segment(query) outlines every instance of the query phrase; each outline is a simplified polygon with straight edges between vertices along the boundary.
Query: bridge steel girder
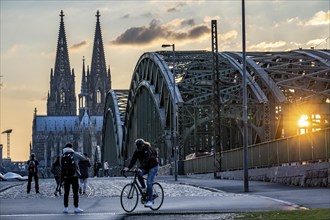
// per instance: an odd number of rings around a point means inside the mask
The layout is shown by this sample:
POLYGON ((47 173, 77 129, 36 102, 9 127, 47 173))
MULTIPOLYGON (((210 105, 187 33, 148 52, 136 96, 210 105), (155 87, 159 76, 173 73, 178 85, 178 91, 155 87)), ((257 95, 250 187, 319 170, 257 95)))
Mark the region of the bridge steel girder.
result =
MULTIPOLYGON (((272 79, 271 85, 275 84, 286 98, 281 100, 275 97, 273 92, 263 86, 262 87, 269 99, 269 111, 271 122, 271 131, 273 135, 270 139, 276 139, 284 136, 297 135, 297 127, 292 125, 299 120, 294 116, 297 114, 309 114, 310 118, 321 114, 323 122, 330 121, 329 109, 330 95, 330 69, 329 50, 299 50, 280 52, 250 52, 248 55, 249 59, 259 66, 268 77, 272 79)), ((258 84, 262 85, 260 78, 250 65, 249 68, 258 84)))
MULTIPOLYGON (((213 94, 212 87, 213 57, 211 52, 205 51, 175 51, 176 87, 174 95, 173 86, 173 56, 173 51, 146 52, 141 56, 134 70, 129 90, 125 116, 121 119, 124 123, 122 146, 118 146, 123 160, 129 159, 135 149, 134 142, 136 138, 143 138, 154 146, 158 148, 162 164, 168 164, 171 160, 172 154, 171 137, 173 112, 171 107, 175 94, 177 103, 177 136, 179 145, 180 159, 199 150, 211 150, 214 137, 212 108, 213 94)), ((300 51, 270 52, 247 52, 248 102, 248 145, 290 136, 297 133, 297 122, 293 115, 297 116, 306 110, 308 114, 320 114, 322 118, 321 127, 329 126, 330 116, 329 110, 330 96, 329 59, 324 59, 329 55, 329 51, 298 50, 300 51)), ((228 150, 242 147, 242 95, 241 54, 236 52, 218 52, 219 93, 221 113, 220 122, 222 128, 221 139, 223 150, 228 150)))
POLYGON ((105 102, 102 139, 102 146, 101 150, 102 160, 107 160, 111 168, 118 171, 122 168, 122 155, 121 148, 122 150, 123 131, 124 117, 124 113, 126 109, 127 102, 128 90, 110 90, 107 94, 105 102))
POLYGON ((182 99, 178 88, 175 89, 176 94, 174 94, 173 85, 173 74, 171 70, 160 55, 156 53, 145 53, 140 58, 134 70, 129 91, 127 106, 125 116, 125 121, 123 147, 123 154, 124 160, 129 159, 135 149, 135 145, 134 143, 137 138, 142 138, 146 141, 150 142, 158 151, 161 164, 166 164, 171 162, 172 150, 171 138, 172 124, 172 117, 173 115, 171 107, 174 99, 178 105, 182 102, 182 99))
MULTIPOLYGON (((123 146, 124 158, 128 159, 135 149, 134 140, 138 138, 143 138, 159 148, 161 160, 165 163, 171 162, 171 153, 172 149, 171 142, 171 127, 173 91, 172 76, 173 63, 172 52, 166 51, 162 51, 155 53, 146 53, 142 55, 137 64, 133 74, 128 99, 125 120, 124 136, 123 146), (157 130, 150 129, 151 124, 157 124, 157 130), (145 115, 145 112, 151 112, 151 115, 145 115), (145 108, 150 110, 139 110, 145 108)), ((212 143, 213 136, 212 123, 212 61, 213 63, 212 53, 205 51, 178 51, 175 53, 176 67, 176 79, 177 87, 176 91, 178 110, 176 113, 178 117, 178 138, 180 157, 181 160, 189 153, 201 150, 210 150, 212 143)), ((240 66, 230 60, 219 55, 219 63, 221 87, 220 98, 224 107, 224 118, 228 117, 235 127, 239 126, 241 119, 241 106, 232 103, 240 103, 241 95, 241 87, 240 66)), ((250 102, 256 104, 261 104, 267 100, 258 85, 251 83, 249 91, 250 102)), ((253 125, 252 128, 257 128, 257 125, 253 125)))

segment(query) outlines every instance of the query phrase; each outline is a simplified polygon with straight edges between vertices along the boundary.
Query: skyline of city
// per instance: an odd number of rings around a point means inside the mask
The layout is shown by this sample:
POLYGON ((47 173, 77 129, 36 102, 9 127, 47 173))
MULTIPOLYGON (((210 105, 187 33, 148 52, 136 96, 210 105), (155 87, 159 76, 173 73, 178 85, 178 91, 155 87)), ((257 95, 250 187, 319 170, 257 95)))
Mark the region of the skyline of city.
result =
MULTIPOLYGON (((219 51, 241 51, 241 1, 168 1, 159 3, 159 1, 128 2, 112 1, 108 2, 70 1, 63 7, 61 2, 45 1, 1 1, 1 77, 1 81, 3 85, 1 89, 1 132, 10 128, 14 130, 11 136, 11 158, 16 161, 28 159, 29 147, 34 109, 37 108, 38 114, 46 114, 46 101, 49 84, 50 69, 54 68, 55 56, 61 9, 65 15, 64 19, 68 43, 71 68, 75 68, 76 82, 76 96, 79 92, 81 80, 82 58, 86 58, 86 65, 90 65, 95 27, 95 14, 99 9, 107 66, 111 67, 112 83, 113 89, 128 89, 132 74, 136 63, 143 52, 163 50, 160 44, 167 43, 175 43, 177 50, 211 50, 210 21, 215 18, 218 22, 219 51), (137 4, 142 3, 146 5, 136 13, 137 4)), ((319 0, 311 2, 305 1, 246 1, 247 51, 279 51, 313 47, 329 49, 329 34, 330 14, 328 1, 319 0)), ((2 134, 0 141, 3 145, 3 157, 7 151, 7 144, 6 137, 2 134)))

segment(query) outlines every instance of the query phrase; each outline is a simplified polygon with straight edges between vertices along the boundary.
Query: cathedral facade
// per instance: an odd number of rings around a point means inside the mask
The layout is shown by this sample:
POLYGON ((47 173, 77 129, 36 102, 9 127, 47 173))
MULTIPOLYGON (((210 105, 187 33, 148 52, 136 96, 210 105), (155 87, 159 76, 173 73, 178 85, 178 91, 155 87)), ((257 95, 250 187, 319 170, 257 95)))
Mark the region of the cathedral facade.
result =
POLYGON ((100 147, 102 140, 103 114, 106 95, 111 88, 111 81, 110 66, 107 70, 105 59, 103 43, 100 22, 100 15, 98 10, 96 14, 97 19, 96 24, 92 57, 91 68, 85 68, 85 60, 83 57, 80 93, 78 95, 78 110, 77 107, 77 98, 75 92, 75 70, 70 68, 70 62, 64 24, 64 14, 61 10, 60 17, 60 24, 54 70, 51 68, 50 77, 50 88, 47 99, 47 115, 38 115, 35 108, 32 129, 32 142, 30 148, 31 153, 35 153, 37 158, 40 162, 41 167, 50 167, 56 157, 62 154, 62 150, 67 143, 72 143, 75 151, 88 154, 92 163, 94 163, 101 160, 101 154, 100 147))

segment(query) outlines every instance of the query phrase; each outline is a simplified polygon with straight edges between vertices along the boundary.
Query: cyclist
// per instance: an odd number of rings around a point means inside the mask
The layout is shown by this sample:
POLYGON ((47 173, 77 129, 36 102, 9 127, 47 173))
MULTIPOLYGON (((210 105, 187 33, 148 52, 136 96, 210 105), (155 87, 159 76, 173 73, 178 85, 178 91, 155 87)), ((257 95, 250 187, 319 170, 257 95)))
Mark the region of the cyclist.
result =
POLYGON ((138 139, 135 141, 136 147, 136 149, 128 166, 123 169, 124 171, 128 171, 129 170, 134 166, 138 159, 140 164, 139 168, 140 170, 139 174, 138 179, 141 185, 143 192, 145 192, 146 186, 144 180, 142 176, 146 174, 148 174, 147 181, 147 193, 148 199, 147 203, 144 204, 145 207, 151 207, 153 204, 153 197, 152 184, 154 181, 154 179, 157 174, 159 170, 159 164, 157 156, 157 152, 152 148, 150 143, 145 141, 142 139, 138 139))

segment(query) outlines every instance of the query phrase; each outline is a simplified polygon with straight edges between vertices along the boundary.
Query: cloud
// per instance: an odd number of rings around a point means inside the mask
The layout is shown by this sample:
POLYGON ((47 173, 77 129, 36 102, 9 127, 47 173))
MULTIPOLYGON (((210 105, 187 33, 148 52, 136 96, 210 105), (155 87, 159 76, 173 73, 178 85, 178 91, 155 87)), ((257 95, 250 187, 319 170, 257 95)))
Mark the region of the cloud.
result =
POLYGON ((316 39, 310 40, 305 44, 309 46, 311 45, 312 46, 317 46, 323 43, 326 43, 327 39, 328 38, 322 38, 320 39, 316 39))
POLYGON ((252 45, 250 46, 249 49, 254 50, 269 50, 279 48, 285 46, 287 43, 285 41, 269 42, 265 42, 265 41, 258 44, 254 45, 252 45))
POLYGON ((170 8, 169 9, 168 7, 167 12, 172 13, 173 12, 180 11, 180 7, 181 8, 187 5, 186 3, 182 2, 179 3, 175 5, 177 6, 170 8))
POLYGON ((210 27, 207 26, 203 24, 195 27, 194 27, 190 30, 188 32, 187 38, 192 39, 198 38, 205 34, 209 34, 210 32, 210 27))
POLYGON ((218 36, 220 41, 224 42, 225 41, 232 39, 236 39, 238 35, 237 31, 235 30, 231 30, 233 31, 229 31, 225 33, 218 36))
POLYGON ((329 25, 330 23, 330 10, 326 12, 324 11, 320 11, 315 14, 311 19, 306 22, 305 21, 305 26, 309 26, 324 25, 329 25))
POLYGON ((87 45, 87 41, 83 41, 81 42, 73 45, 69 48, 75 50, 80 48, 86 45, 87 45))
POLYGON ((293 17, 295 18, 291 18, 287 19, 287 22, 290 23, 294 23, 299 22, 299 17, 293 17))
POLYGON ((195 23, 194 19, 186 19, 181 21, 181 26, 194 26, 195 24, 195 23))
POLYGON ((152 18, 153 16, 153 14, 149 12, 141 14, 142 17, 148 18, 152 18))
POLYGON ((178 10, 174 7, 172 8, 167 9, 167 12, 171 12, 169 13, 174 12, 178 10))
POLYGON ((120 18, 125 19, 129 18, 130 14, 126 14, 120 18))
POLYGON ((220 16, 211 16, 213 17, 209 16, 205 16, 203 20, 204 20, 205 23, 211 23, 212 20, 216 20, 219 21, 220 20, 220 16))
MULTIPOLYGON (((114 40, 109 43, 116 45, 144 45, 152 42, 159 39, 175 40, 179 40, 183 41, 195 39, 199 38, 207 34, 208 36, 210 33, 210 27, 204 24, 197 25, 193 26, 189 29, 184 31, 179 31, 175 26, 169 25, 163 25, 157 20, 153 19, 148 26, 134 27, 128 29, 114 40)), ((189 24, 194 24, 193 20, 190 20, 189 24)))
POLYGON ((322 11, 316 12, 314 15, 314 16, 307 20, 300 20, 299 17, 292 18, 288 19, 287 20, 288 23, 296 23, 301 26, 312 26, 329 25, 330 23, 330 10, 326 11, 328 12, 322 11))
POLYGON ((133 27, 128 29, 122 34, 113 41, 111 42, 114 44, 145 44, 152 41, 157 38, 161 37, 164 31, 164 29, 159 25, 157 20, 152 20, 148 27, 144 26, 140 27, 133 27))

